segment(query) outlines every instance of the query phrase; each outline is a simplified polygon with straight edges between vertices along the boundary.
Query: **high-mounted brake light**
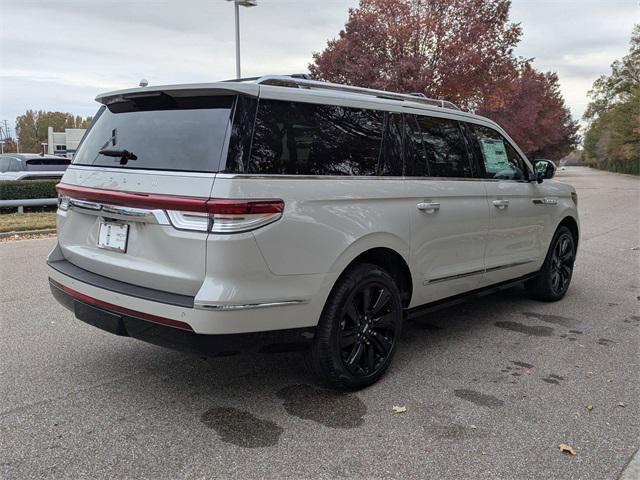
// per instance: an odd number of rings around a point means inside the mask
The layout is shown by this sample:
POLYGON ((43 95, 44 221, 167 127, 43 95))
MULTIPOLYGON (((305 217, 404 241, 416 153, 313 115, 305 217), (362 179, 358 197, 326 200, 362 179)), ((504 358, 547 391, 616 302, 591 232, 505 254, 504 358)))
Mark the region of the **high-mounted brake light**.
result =
POLYGON ((74 199, 93 202, 99 205, 114 205, 154 210, 164 210, 172 225, 177 229, 225 234, 251 231, 269 224, 279 219, 284 211, 284 202, 280 199, 226 199, 191 197, 127 192, 88 188, 59 183, 56 187, 59 194, 59 207, 65 211, 74 199))

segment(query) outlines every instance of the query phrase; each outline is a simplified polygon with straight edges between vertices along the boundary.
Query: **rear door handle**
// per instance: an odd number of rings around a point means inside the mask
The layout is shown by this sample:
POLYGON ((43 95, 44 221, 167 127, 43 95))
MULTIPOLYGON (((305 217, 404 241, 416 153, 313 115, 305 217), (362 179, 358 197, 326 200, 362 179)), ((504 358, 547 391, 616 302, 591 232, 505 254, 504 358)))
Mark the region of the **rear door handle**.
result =
POLYGON ((494 200, 493 203, 494 206, 500 209, 504 209, 508 207, 509 203, 509 200, 506 200, 503 199, 499 200, 494 200))
POLYGON ((432 203, 422 202, 417 204, 417 206, 418 210, 423 211, 427 213, 434 213, 440 209, 440 203, 432 203))

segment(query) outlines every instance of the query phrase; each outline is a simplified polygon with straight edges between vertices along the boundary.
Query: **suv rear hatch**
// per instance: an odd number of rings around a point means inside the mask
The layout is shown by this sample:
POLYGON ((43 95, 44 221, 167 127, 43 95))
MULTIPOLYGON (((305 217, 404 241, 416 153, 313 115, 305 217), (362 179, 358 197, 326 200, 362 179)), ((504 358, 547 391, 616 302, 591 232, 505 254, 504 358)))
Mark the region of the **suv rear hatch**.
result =
POLYGON ((205 275, 206 245, 209 218, 206 207, 221 160, 227 154, 227 140, 236 96, 232 89, 196 89, 168 87, 162 90, 149 91, 140 89, 110 94, 97 98, 104 103, 82 141, 70 166, 58 187, 59 197, 58 240, 61 251, 67 261, 90 272, 133 285, 194 297, 202 284, 205 275))

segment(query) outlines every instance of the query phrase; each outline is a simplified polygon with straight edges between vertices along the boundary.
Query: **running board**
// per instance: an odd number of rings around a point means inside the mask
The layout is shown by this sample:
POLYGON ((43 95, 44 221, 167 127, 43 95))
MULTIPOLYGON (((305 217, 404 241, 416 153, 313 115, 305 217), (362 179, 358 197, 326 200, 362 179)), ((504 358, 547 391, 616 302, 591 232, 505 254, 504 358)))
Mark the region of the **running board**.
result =
POLYGON ((472 298, 476 298, 486 296, 522 283, 536 276, 541 272, 537 271, 518 278, 495 284, 485 287, 442 299, 409 309, 405 309, 404 314, 405 319, 410 320, 424 315, 428 313, 456 305, 464 302, 472 298))

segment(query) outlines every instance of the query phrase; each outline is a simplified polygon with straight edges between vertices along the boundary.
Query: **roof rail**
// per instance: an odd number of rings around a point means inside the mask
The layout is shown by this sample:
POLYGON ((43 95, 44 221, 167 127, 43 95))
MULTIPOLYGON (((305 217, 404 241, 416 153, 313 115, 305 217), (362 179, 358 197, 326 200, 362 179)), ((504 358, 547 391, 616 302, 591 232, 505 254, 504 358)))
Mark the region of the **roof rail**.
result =
POLYGON ((366 88, 309 79, 307 75, 303 74, 289 75, 269 75, 256 78, 251 80, 259 84, 298 88, 321 89, 332 90, 350 93, 373 96, 381 98, 405 101, 410 101, 448 109, 461 110, 458 106, 449 101, 427 98, 423 93, 410 93, 406 94, 366 88))
MULTIPOLYGON (((260 83, 260 80, 267 78, 276 77, 282 77, 280 76, 258 76, 256 77, 250 77, 221 80, 221 82, 253 82, 260 83)), ((303 79, 310 80, 311 78, 309 74, 303 73, 296 73, 298 74, 282 75, 284 77, 298 79, 303 79)))

